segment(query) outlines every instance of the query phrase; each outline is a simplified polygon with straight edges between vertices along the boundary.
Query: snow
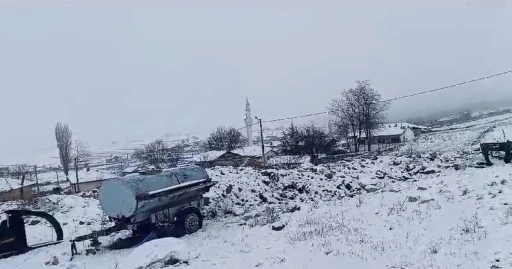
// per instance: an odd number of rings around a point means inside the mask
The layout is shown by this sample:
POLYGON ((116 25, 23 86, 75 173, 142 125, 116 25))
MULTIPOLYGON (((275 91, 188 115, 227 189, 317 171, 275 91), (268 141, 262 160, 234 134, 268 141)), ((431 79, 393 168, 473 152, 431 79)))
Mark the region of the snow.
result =
POLYGON ((172 186, 154 191, 149 192, 146 194, 151 195, 156 194, 167 191, 192 185, 202 182, 204 182, 208 179, 201 179, 199 180, 194 180, 190 181, 177 185, 172 186))
POLYGON ((306 163, 310 161, 310 157, 308 156, 300 156, 286 155, 282 155, 280 156, 275 156, 269 159, 267 163, 267 164, 272 165, 283 164, 306 163))
MULTIPOLYGON (((372 135, 375 137, 380 136, 385 136, 402 135, 408 129, 414 128, 423 129, 429 129, 428 127, 412 124, 404 122, 402 123, 399 122, 395 123, 386 123, 372 135)), ((367 136, 363 133, 360 137, 365 137, 367 136)))
POLYGON ((21 180, 19 180, 11 178, 0 178, 0 192, 5 191, 11 190, 12 189, 16 189, 20 187, 21 187, 21 180))
POLYGON ((123 259, 121 263, 119 263, 119 268, 128 269, 133 269, 146 268, 150 266, 158 266, 156 265, 164 266, 166 262, 172 258, 181 261, 186 261, 188 258, 188 253, 186 244, 181 240, 173 238, 166 238, 158 240, 154 240, 144 244, 136 248, 123 259))
POLYGON ((225 153, 227 152, 225 151, 209 151, 202 153, 196 155, 191 159, 196 162, 207 161, 212 161, 216 159, 225 153))
POLYGON ((439 123, 440 122, 448 121, 458 119, 461 117, 458 115, 451 115, 453 116, 449 116, 438 119, 439 123))
MULTIPOLYGON (((118 176, 115 175, 106 171, 96 170, 92 170, 88 171, 84 170, 80 170, 78 173, 79 181, 81 183, 95 181, 101 180, 105 180, 118 177, 118 176)), ((70 180, 74 183, 76 183, 76 175, 73 173, 74 174, 70 175, 70 180)))
MULTIPOLYGON (((80 255, 70 262, 69 244, 65 243, 36 250, 0 261, 0 268, 72 268, 76 269, 97 268, 163 268, 171 257, 178 261, 171 268, 203 269, 256 268, 341 268, 414 268, 475 268, 512 268, 512 255, 508 249, 512 248, 512 206, 509 200, 512 190, 512 166, 494 158, 494 167, 476 168, 473 164, 483 160, 481 153, 473 150, 481 141, 497 139, 502 128, 508 136, 512 121, 504 115, 437 129, 403 145, 398 151, 355 156, 336 163, 315 166, 303 161, 298 168, 257 170, 250 168, 219 167, 207 169, 211 179, 218 182, 206 196, 210 198, 210 205, 204 208, 208 216, 202 230, 179 239, 165 239, 155 240, 133 249, 110 251, 103 250, 94 255, 80 255), (45 265, 54 255, 60 261, 57 266, 45 265), (285 225, 280 232, 271 229, 278 225, 285 225)), ((76 196, 53 195, 42 199, 35 207, 52 213, 63 224, 66 239, 112 224, 104 218, 96 199, 76 196)), ((28 226, 29 241, 37 243, 49 228, 44 225, 28 226)), ((27 206, 17 202, 0 203, 0 210, 27 206)), ((100 239, 107 245, 121 234, 100 239)), ((78 244, 78 250, 83 253, 87 244, 78 244)))
MULTIPOLYGON (((253 145, 255 146, 249 146, 238 149, 232 151, 232 153, 239 154, 239 155, 248 157, 261 156, 261 152, 262 152, 261 146, 253 145)), ((272 149, 268 147, 265 147, 265 149, 264 153, 266 154, 271 151, 272 151, 272 149)))

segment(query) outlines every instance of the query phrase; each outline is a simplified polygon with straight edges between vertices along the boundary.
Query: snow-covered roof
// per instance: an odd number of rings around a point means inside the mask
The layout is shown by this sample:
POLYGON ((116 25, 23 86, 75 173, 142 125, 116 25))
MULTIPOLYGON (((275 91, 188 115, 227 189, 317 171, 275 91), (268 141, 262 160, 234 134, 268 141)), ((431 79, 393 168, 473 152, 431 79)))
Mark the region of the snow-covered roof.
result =
POLYGON ((123 170, 122 173, 132 173, 136 171, 138 168, 139 170, 140 165, 136 165, 134 166, 130 166, 123 170))
MULTIPOLYGON (((78 175, 79 179, 79 183, 89 182, 101 180, 104 180, 112 178, 116 178, 117 176, 109 172, 105 171, 96 170, 84 171, 86 170, 81 170, 78 175)), ((75 173, 72 173, 72 171, 70 171, 70 180, 74 183, 76 183, 76 178, 75 173)))
MULTIPOLYGON (((405 123, 386 123, 382 125, 380 129, 376 130, 372 136, 374 137, 381 136, 391 136, 400 135, 404 133, 406 129, 411 128, 428 129, 428 127, 413 124, 407 123, 403 122, 405 123)), ((363 131, 361 135, 362 138, 366 137, 366 136, 363 131)))
MULTIPOLYGON (((261 146, 255 145, 253 146, 249 146, 238 149, 231 151, 233 153, 238 154, 242 156, 250 157, 257 156, 261 156, 261 146)), ((271 151, 273 149, 267 146, 265 149, 264 153, 266 154, 271 151)))
MULTIPOLYGON (((21 187, 21 180, 10 178, 0 178, 0 192, 8 191, 12 189, 16 189, 21 187)), ((35 183, 25 181, 24 185, 27 186, 33 185, 35 183)))
POLYGON ((196 162, 207 161, 211 161, 216 159, 225 153, 227 152, 225 151, 210 151, 202 153, 196 155, 191 159, 196 162))

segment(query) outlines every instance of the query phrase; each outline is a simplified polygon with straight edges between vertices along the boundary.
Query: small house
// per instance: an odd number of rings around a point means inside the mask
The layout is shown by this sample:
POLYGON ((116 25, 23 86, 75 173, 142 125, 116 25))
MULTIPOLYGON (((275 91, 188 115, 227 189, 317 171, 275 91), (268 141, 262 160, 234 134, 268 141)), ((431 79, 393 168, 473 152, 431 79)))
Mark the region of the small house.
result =
MULTIPOLYGON (((389 124, 385 124, 379 129, 375 131, 371 138, 371 144, 375 145, 382 144, 396 144, 405 142, 413 140, 415 137, 415 133, 407 126, 402 125, 399 123, 393 123, 389 124)), ((367 144, 368 140, 364 132, 358 139, 358 144, 367 144)))
POLYGON ((3 166, 1 167, 0 168, 0 177, 8 177, 9 173, 9 167, 7 166, 3 166))
POLYGON ((0 202, 12 201, 19 200, 29 200, 34 199, 33 184, 28 184, 21 187, 21 181, 14 179, 1 178, 0 181, 0 202))
MULTIPOLYGON (((260 166, 262 163, 262 151, 261 146, 254 145, 241 148, 231 151, 212 151, 200 154, 194 157, 196 164, 204 167, 225 166, 260 166)), ((277 153, 272 147, 265 146, 264 160, 267 161, 271 158, 277 155, 277 153)))

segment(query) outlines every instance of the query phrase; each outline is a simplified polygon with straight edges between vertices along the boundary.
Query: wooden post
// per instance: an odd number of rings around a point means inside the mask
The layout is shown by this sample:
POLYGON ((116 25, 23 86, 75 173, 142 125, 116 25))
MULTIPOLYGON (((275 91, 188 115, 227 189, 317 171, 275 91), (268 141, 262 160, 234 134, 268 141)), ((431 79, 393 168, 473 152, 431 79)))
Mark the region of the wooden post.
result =
POLYGON ((262 151, 262 162, 264 169, 266 165, 265 155, 264 142, 263 137, 262 120, 257 118, 258 122, 259 120, 260 130, 261 145, 262 151))
POLYGON ((34 170, 36 182, 36 184, 38 195, 40 191, 38 179, 37 166, 38 165, 34 165, 34 170))
POLYGON ((60 189, 60 181, 59 180, 58 169, 56 170, 55 171, 57 179, 57 184, 60 189))
POLYGON ((78 162, 77 158, 74 158, 75 163, 75 167, 76 179, 75 192, 79 192, 79 185, 78 170, 78 162))

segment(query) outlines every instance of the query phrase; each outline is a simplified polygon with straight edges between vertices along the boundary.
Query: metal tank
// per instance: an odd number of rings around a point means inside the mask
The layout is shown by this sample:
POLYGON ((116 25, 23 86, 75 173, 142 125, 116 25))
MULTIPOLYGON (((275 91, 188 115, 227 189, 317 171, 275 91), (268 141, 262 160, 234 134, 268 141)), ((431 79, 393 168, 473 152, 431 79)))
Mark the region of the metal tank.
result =
POLYGON ((100 205, 105 214, 116 219, 124 219, 137 216, 137 219, 145 219, 153 212, 163 208, 171 207, 175 203, 181 203, 186 199, 195 195, 194 188, 201 194, 205 192, 198 185, 211 181, 206 171, 202 168, 198 166, 189 166, 185 167, 169 169, 158 172, 149 172, 146 174, 135 174, 107 180, 103 182, 99 190, 99 197, 100 205))

